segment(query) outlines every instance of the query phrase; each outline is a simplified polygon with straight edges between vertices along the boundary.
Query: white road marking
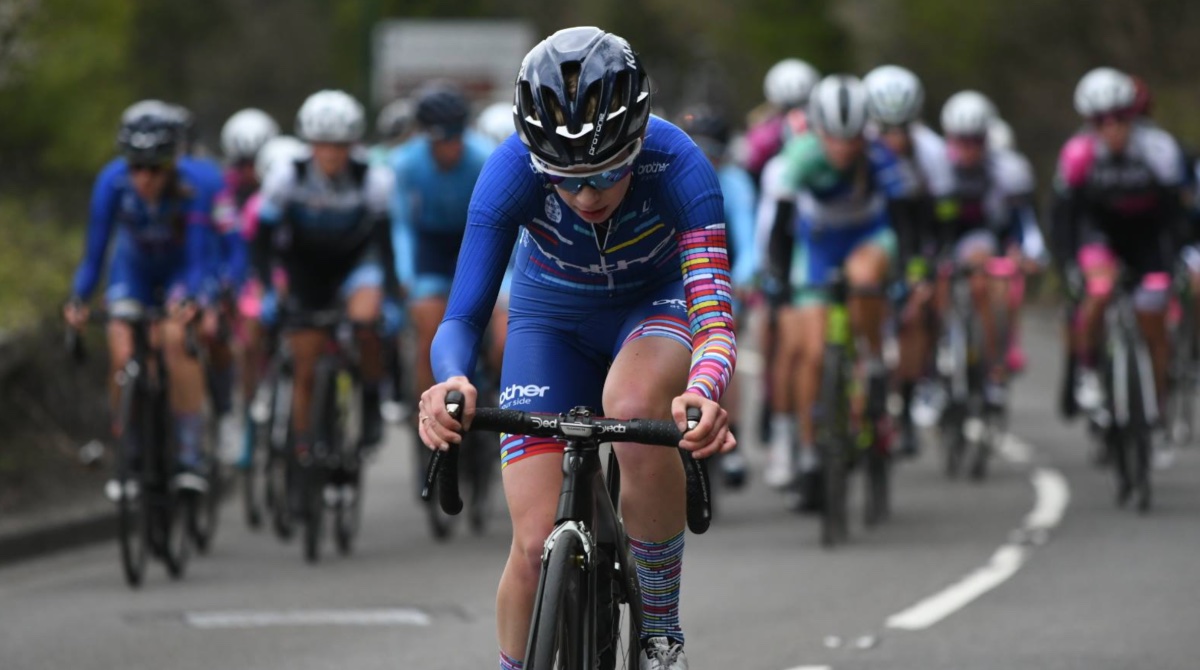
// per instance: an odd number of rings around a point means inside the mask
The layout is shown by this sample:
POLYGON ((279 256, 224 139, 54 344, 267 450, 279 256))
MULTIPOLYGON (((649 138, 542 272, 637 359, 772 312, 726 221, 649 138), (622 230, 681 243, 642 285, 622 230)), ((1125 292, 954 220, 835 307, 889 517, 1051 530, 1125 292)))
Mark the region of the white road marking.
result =
POLYGON ((337 610, 323 609, 307 610, 186 612, 183 616, 186 623, 192 627, 204 629, 238 629, 289 626, 337 625, 342 626, 427 626, 431 624, 431 617, 423 611, 412 608, 385 608, 381 609, 357 609, 337 610))
POLYGON ((1024 526, 1026 530, 1050 530, 1060 523, 1070 499, 1069 487, 1064 477, 1056 470, 1045 468, 1038 468, 1033 472, 1032 479, 1036 494, 1036 503, 1034 508, 1025 519, 1024 526))
POLYGON ((827 665, 807 665, 803 666, 799 666, 791 668, 787 670, 832 670, 832 667, 827 665))
MULTIPOLYGON (((919 602, 911 607, 888 618, 886 624, 889 628, 913 631, 926 629, 944 619, 1010 578, 1025 564, 1032 552, 1032 548, 1020 542, 1010 542, 1000 547, 993 555, 988 563, 942 591, 919 602)), ((1035 504, 1033 509, 1024 519, 1021 536, 1027 535, 1031 532, 1043 535, 1060 523, 1070 498, 1069 487, 1065 479, 1058 471, 1048 468, 1036 468, 1030 476, 1035 493, 1035 504)), ((1030 451, 1028 446, 1014 438, 1005 444, 1023 444, 1027 455, 1030 451)))
POLYGON ((996 551, 988 565, 978 569, 959 582, 905 610, 888 618, 886 624, 890 628, 914 631, 925 629, 935 624, 1000 584, 1015 574, 1027 558, 1027 549, 1019 545, 1007 544, 996 551))

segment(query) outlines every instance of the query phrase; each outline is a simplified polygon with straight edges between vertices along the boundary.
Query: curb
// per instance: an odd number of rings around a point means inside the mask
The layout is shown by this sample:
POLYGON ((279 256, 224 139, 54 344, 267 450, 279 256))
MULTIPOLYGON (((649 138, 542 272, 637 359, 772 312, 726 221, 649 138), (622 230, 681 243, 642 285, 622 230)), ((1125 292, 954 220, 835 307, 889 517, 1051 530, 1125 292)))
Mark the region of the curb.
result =
POLYGON ((114 508, 100 512, 95 512, 84 516, 39 526, 16 530, 0 536, 0 565, 6 565, 60 551, 112 539, 116 534, 116 526, 117 516, 114 508))

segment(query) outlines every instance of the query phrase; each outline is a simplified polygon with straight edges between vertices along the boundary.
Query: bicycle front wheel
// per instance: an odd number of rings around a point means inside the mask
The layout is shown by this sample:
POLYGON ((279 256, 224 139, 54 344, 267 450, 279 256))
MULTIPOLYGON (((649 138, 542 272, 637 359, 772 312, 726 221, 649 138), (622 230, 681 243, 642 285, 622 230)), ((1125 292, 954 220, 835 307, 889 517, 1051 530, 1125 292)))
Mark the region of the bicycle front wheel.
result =
POLYGON ((135 387, 131 380, 121 388, 120 405, 120 448, 117 458, 115 480, 117 485, 118 535, 123 572, 127 585, 137 587, 143 582, 148 551, 147 509, 141 480, 132 466, 133 459, 138 452, 138 438, 136 425, 135 387))
POLYGON ((847 520, 847 490, 848 452, 850 448, 847 376, 845 354, 840 348, 830 347, 824 354, 820 391, 813 421, 816 428, 816 439, 821 461, 823 500, 821 515, 821 541, 823 546, 830 547, 845 541, 848 535, 847 520))
POLYGON ((579 537, 571 533, 562 533, 556 541, 543 565, 543 573, 535 601, 527 650, 526 670, 592 670, 587 666, 593 654, 585 645, 591 636, 588 626, 587 608, 590 604, 588 594, 588 574, 586 570, 586 557, 579 537))

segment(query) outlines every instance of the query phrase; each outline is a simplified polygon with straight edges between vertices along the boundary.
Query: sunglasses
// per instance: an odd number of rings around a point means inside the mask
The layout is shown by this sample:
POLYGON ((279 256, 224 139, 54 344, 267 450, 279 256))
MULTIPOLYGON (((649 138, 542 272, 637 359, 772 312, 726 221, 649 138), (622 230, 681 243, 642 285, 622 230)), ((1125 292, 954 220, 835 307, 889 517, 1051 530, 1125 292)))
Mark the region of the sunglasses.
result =
POLYGON ((1089 118, 1089 122, 1093 125, 1099 127, 1103 126, 1110 122, 1114 123, 1125 124, 1130 123, 1134 120, 1135 115, 1132 111, 1126 110, 1118 111, 1095 115, 1089 118))
POLYGON ((970 135, 966 136, 950 136, 948 139, 958 144, 979 147, 986 145, 987 139, 985 135, 970 135))
POLYGON ((152 175, 157 175, 165 171, 167 166, 165 164, 157 163, 131 163, 129 167, 130 173, 144 172, 148 172, 152 175))
POLYGON ((578 194, 584 187, 590 187, 600 191, 605 191, 612 188, 632 173, 636 159, 640 153, 642 145, 640 138, 634 145, 629 156, 620 164, 597 173, 577 175, 551 172, 544 168, 540 169, 549 183, 574 195, 578 194))

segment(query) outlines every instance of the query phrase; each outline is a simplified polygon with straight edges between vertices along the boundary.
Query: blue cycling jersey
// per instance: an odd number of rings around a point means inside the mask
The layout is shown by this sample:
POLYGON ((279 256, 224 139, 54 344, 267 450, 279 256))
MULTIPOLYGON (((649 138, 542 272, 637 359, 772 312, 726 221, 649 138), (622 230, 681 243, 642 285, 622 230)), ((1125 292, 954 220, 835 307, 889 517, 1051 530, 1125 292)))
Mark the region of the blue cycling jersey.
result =
POLYGON ((526 294, 558 293, 563 303, 601 305, 635 296, 680 279, 682 270, 694 337, 703 343, 709 316, 724 327, 730 326, 728 269, 724 240, 724 210, 720 186, 710 162, 685 133, 659 117, 651 117, 642 150, 635 162, 628 194, 606 226, 595 226, 581 219, 565 204, 543 176, 534 169, 528 151, 515 135, 498 147, 486 164, 471 200, 468 226, 446 315, 432 346, 434 375, 441 381, 473 370, 476 347, 489 318, 511 249, 517 243, 513 301, 526 294), (718 236, 720 249, 712 247, 718 236))
POLYGON ((440 170, 434 159, 430 140, 424 136, 417 136, 393 150, 391 161, 395 182, 391 200, 392 236, 397 276, 402 284, 411 285, 416 276, 435 275, 448 278, 452 275, 468 217, 467 209, 477 180, 492 149, 488 141, 474 132, 464 134, 463 154, 458 164, 448 171, 440 170))
MULTIPOLYGON (((205 186, 204 177, 192 165, 182 162, 177 164, 179 195, 167 195, 153 206, 143 201, 134 190, 126 161, 119 157, 105 166, 94 183, 84 255, 73 281, 73 294, 82 299, 89 298, 97 286, 114 229, 116 236, 112 265, 131 268, 125 273, 141 276, 144 281, 167 275, 166 270, 179 275, 189 296, 200 297, 212 268, 209 243, 213 237, 211 218, 213 192, 205 186)), ((137 277, 125 277, 130 281, 138 281, 137 277)))
POLYGON ((831 165, 817 136, 810 133, 791 140, 783 152, 787 165, 784 177, 787 188, 796 194, 797 215, 801 228, 817 232, 839 229, 858 228, 888 224, 887 204, 889 200, 913 197, 918 193, 918 184, 910 169, 879 141, 868 141, 863 160, 849 170, 840 170, 831 165))
POLYGON ((719 168, 717 172, 723 196, 727 227, 729 231, 732 267, 731 276, 734 286, 745 286, 752 282, 758 263, 754 241, 756 204, 757 200, 754 183, 748 172, 736 164, 728 163, 719 168))

